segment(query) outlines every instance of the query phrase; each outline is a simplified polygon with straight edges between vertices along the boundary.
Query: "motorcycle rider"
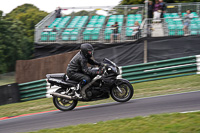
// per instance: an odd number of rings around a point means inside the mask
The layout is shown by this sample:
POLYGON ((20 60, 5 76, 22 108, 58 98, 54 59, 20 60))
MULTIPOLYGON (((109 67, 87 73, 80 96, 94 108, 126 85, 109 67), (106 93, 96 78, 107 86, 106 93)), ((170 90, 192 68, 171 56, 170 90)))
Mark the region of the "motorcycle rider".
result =
POLYGON ((101 73, 101 71, 95 71, 89 68, 88 69, 87 63, 91 64, 92 65, 96 65, 101 66, 101 63, 98 62, 90 58, 93 56, 94 49, 92 45, 87 43, 83 44, 82 44, 80 49, 82 49, 73 57, 68 65, 67 70, 67 74, 69 78, 69 79, 74 80, 80 82, 81 87, 82 87, 91 81, 90 75, 91 76, 95 76, 101 73))

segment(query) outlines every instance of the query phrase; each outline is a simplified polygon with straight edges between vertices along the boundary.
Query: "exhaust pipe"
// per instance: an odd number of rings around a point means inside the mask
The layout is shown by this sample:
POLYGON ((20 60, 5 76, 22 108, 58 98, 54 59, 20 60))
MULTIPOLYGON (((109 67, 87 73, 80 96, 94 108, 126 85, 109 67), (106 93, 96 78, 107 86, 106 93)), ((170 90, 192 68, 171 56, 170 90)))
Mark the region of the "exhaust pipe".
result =
POLYGON ((69 100, 75 100, 77 99, 71 96, 65 95, 63 95, 59 93, 53 92, 54 93, 50 93, 50 95, 55 96, 61 98, 63 98, 69 100))

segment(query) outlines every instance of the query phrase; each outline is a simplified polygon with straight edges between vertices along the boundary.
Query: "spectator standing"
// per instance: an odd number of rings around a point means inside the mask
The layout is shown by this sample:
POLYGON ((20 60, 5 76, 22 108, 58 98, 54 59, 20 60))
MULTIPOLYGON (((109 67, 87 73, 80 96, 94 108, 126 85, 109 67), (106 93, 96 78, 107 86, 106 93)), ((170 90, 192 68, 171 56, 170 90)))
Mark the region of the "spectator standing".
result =
POLYGON ((162 8, 158 0, 156 0, 154 7, 154 19, 160 19, 161 12, 162 12, 161 8, 162 8))
POLYGON ((138 39, 139 37, 139 33, 140 35, 139 31, 140 29, 140 25, 138 21, 135 21, 133 29, 133 34, 132 34, 134 38, 134 39, 138 39))
POLYGON ((57 26, 54 26, 52 32, 57 32, 56 27, 57 26))
POLYGON ((188 28, 190 24, 190 20, 193 18, 193 14, 191 14, 191 10, 188 9, 186 12, 186 15, 185 13, 183 20, 184 18, 184 25, 183 29, 186 35, 188 34, 188 28))
POLYGON ((48 28, 48 26, 45 26, 44 30, 43 28, 43 32, 50 32, 51 30, 52 29, 48 28))
POLYGON ((135 21, 134 25, 134 29, 132 30, 136 31, 139 31, 140 25, 138 21, 135 21))
POLYGON ((148 6, 148 18, 153 18, 153 12, 154 6, 152 1, 149 1, 148 6))
POLYGON ((161 18, 163 18, 163 15, 166 11, 166 7, 167 9, 166 4, 166 3, 162 1, 164 0, 159 0, 159 2, 161 6, 161 12, 162 10, 161 14, 161 18))
POLYGON ((116 23, 113 25, 112 24, 113 34, 111 34, 111 44, 115 39, 116 41, 116 37, 118 41, 119 37, 118 31, 119 27, 118 22, 114 22, 116 23))
POLYGON ((56 11, 55 9, 56 14, 56 18, 60 18, 61 16, 61 10, 63 10, 59 7, 57 7, 56 11))

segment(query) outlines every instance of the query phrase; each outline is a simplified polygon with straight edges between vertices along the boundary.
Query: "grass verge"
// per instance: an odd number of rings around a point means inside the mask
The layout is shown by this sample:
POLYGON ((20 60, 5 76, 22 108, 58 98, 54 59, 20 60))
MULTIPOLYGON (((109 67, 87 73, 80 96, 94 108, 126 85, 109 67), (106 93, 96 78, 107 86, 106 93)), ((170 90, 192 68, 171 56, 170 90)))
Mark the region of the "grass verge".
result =
POLYGON ((0 86, 8 84, 15 83, 15 73, 13 72, 9 72, 11 73, 1 74, 0 77, 0 86))
POLYGON ((152 115, 145 117, 140 117, 142 116, 131 118, 114 120, 102 122, 100 122, 93 124, 82 124, 75 126, 69 126, 61 128, 49 129, 45 129, 34 132, 29 132, 32 133, 78 133, 76 132, 83 133, 134 133, 164 133, 199 133, 200 131, 200 122, 199 124, 200 118, 200 112, 195 112, 191 113, 180 113, 166 114, 152 115))
MULTIPOLYGON (((168 94, 179 93, 184 92, 195 91, 200 90, 200 75, 191 75, 193 76, 189 76, 174 78, 161 80, 146 82, 141 83, 133 84, 135 91, 133 98, 138 98, 154 96, 168 94)), ((52 102, 52 98, 43 98, 45 99, 41 99, 30 101, 18 103, 4 105, 0 106, 0 117, 13 116, 30 113, 41 112, 43 111, 54 110, 56 109, 53 104, 52 102)), ((91 105, 103 103, 113 102, 114 101, 110 98, 108 99, 90 102, 79 102, 78 106, 87 105, 91 105)))

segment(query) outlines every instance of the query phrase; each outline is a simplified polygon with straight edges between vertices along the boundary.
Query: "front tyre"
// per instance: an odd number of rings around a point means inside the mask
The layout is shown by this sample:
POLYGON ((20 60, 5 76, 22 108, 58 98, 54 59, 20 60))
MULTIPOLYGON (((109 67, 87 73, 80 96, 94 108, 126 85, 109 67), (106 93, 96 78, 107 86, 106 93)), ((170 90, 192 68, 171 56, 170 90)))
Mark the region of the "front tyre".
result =
MULTIPOLYGON (((62 111, 67 111, 71 110, 75 108, 78 102, 77 100, 68 100, 66 99, 53 96, 53 102, 56 108, 62 111)), ((61 88, 55 91, 58 93, 62 93, 61 94, 66 92, 61 88)))
POLYGON ((129 101, 132 97, 134 93, 134 90, 132 86, 127 80, 123 79, 118 79, 116 83, 116 84, 117 85, 112 88, 110 94, 111 92, 111 96, 115 101, 120 102, 125 102, 129 101))

